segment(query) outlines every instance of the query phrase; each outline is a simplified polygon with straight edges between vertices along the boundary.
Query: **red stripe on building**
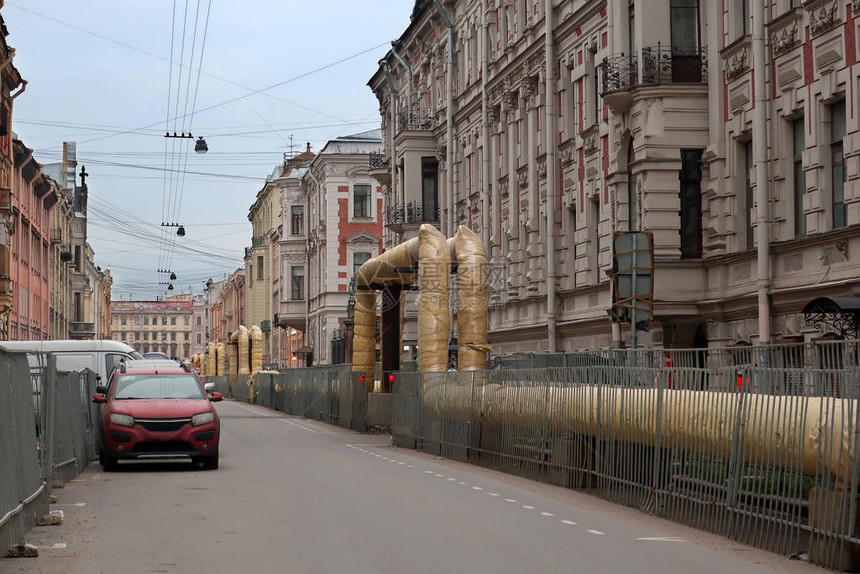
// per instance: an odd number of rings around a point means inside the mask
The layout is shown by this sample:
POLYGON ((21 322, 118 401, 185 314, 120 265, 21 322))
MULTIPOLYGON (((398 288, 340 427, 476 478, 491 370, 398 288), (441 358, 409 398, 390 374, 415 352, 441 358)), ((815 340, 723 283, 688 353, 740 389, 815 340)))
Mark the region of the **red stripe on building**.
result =
POLYGON ((810 37, 810 32, 809 27, 806 27, 806 37, 803 49, 804 79, 805 84, 808 85, 814 81, 814 69, 813 62, 812 43, 810 37))
POLYGON ((579 158, 578 175, 580 191, 580 212, 584 212, 584 181, 585 177, 584 156, 584 152, 582 148, 580 148, 579 153, 579 158))

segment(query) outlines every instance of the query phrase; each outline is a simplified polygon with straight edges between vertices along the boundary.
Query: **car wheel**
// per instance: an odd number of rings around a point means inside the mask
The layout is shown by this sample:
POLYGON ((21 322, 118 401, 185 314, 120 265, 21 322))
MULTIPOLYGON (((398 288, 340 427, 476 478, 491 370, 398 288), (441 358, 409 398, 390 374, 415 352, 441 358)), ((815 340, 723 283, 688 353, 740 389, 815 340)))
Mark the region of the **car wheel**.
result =
POLYGON ((219 465, 219 458, 217 453, 215 456, 207 457, 202 459, 202 465, 204 470, 214 470, 218 469, 219 465))
POLYGON ((103 454, 101 459, 103 460, 102 465, 105 472, 115 472, 118 468, 118 459, 115 457, 110 457, 103 454))

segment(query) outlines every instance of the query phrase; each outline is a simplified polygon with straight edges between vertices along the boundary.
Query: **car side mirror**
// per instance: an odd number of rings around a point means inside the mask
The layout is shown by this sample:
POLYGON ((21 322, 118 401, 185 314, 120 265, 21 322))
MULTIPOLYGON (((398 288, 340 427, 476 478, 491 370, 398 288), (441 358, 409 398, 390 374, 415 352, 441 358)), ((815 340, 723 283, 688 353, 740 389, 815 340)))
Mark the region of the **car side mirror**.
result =
POLYGON ((97 386, 96 389, 96 393, 106 395, 107 393, 107 387, 105 386, 97 386))
POLYGON ((218 402, 223 400, 223 396, 222 393, 216 392, 212 392, 211 395, 210 400, 213 402, 218 402))
POLYGON ((103 404, 107 401, 106 400, 105 394, 100 393, 98 394, 93 395, 92 400, 93 403, 103 404))
POLYGON ((214 391, 215 387, 215 383, 211 382, 207 382, 209 383, 205 383, 204 388, 207 392, 209 392, 214 391))

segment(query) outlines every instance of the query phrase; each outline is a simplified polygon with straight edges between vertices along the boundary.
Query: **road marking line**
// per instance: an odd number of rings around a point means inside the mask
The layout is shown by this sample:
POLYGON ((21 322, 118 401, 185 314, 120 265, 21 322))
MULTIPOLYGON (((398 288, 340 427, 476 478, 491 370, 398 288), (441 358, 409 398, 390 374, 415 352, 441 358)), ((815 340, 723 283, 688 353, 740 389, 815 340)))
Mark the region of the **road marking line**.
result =
POLYGON ((641 537, 634 540, 639 541, 645 541, 666 542, 684 542, 684 538, 670 537, 641 537))
POLYGON ((380 454, 376 454, 373 456, 380 458, 382 458, 382 455, 380 454))
POLYGON ((287 423, 312 433, 317 433, 318 431, 314 429, 309 428, 302 425, 293 421, 286 419, 280 419, 287 423))
POLYGON ((482 487, 474 486, 473 485, 472 489, 478 491, 482 491, 483 489, 482 487))
POLYGON ((53 504, 50 506, 65 507, 85 507, 87 503, 68 503, 64 504, 53 504))
POLYGON ((425 470, 424 472, 427 474, 434 474, 434 471, 430 470, 425 470))
POLYGON ((543 516, 550 517, 556 516, 552 513, 548 512, 541 512, 542 517, 543 516))
POLYGON ((486 493, 490 496, 494 497, 498 497, 501 495, 498 493, 490 492, 486 493))
POLYGON ((438 477, 444 477, 444 475, 443 474, 435 473, 435 476, 438 477))
POLYGON ((415 468, 415 466, 410 464, 411 465, 407 465, 407 468, 415 468))
POLYGON ((588 532, 595 535, 603 535, 606 533, 596 530, 592 530, 590 529, 586 531, 588 532))
POLYGON ((462 485, 466 485, 466 482, 462 481, 460 481, 459 484, 462 485))
POLYGON ((560 521, 560 522, 567 525, 577 525, 578 523, 568 520, 564 519, 560 521))
POLYGON ((523 505, 522 508, 527 509, 535 509, 535 507, 530 505, 523 505))
POLYGON ((454 482, 458 480, 457 479, 453 477, 446 478, 448 479, 446 480, 450 481, 454 482))
POLYGON ((517 502, 516 499, 506 498, 505 501, 511 503, 515 503, 517 502))
POLYGON ((406 463, 401 461, 398 461, 398 464, 401 465, 406 465, 406 463))
POLYGON ((234 403, 237 406, 247 411, 257 415, 260 415, 271 418, 277 418, 277 415, 273 415, 266 411, 263 411, 251 408, 242 404, 234 403))
POLYGON ((68 544, 64 543, 55 543, 52 545, 48 546, 34 545, 34 548, 39 549, 66 549, 68 544))

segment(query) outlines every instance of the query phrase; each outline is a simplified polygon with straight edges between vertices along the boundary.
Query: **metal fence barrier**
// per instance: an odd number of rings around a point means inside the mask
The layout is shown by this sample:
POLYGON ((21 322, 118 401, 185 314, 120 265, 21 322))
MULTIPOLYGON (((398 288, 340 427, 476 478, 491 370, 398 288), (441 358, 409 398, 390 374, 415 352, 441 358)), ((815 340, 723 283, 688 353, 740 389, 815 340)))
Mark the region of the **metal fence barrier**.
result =
POLYGON ((52 486, 69 480, 84 470, 96 454, 96 406, 90 401, 96 387, 96 375, 92 371, 76 372, 57 372, 55 359, 48 354, 7 353, 0 351, 0 470, 0 552, 23 541, 27 532, 43 519, 48 510, 50 490, 52 486))
POLYGON ((691 351, 607 351, 510 359, 494 371, 396 374, 392 434, 396 444, 578 490, 780 554, 808 554, 811 561, 844 571, 860 568, 857 432, 860 428, 858 346, 843 342, 691 351), (513 368, 530 362, 540 368, 513 368))
POLYGON ((354 382, 350 364, 291 369, 279 372, 259 372, 250 377, 246 375, 235 377, 208 377, 204 381, 215 383, 215 390, 238 401, 254 403, 289 414, 322 421, 345 428, 364 431, 365 427, 363 407, 366 403, 364 399, 366 391, 364 383, 354 382))

